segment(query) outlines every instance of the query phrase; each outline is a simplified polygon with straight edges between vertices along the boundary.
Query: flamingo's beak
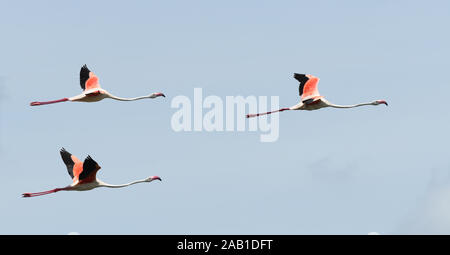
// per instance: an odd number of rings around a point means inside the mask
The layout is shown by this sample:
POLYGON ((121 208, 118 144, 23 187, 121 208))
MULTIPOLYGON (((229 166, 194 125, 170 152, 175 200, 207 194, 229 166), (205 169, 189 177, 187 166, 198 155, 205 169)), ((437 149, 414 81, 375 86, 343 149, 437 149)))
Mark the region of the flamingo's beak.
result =
POLYGON ((379 100, 379 102, 378 100, 379 104, 386 104, 384 105, 388 106, 388 103, 384 100, 379 100))
POLYGON ((158 96, 167 97, 162 93, 158 93, 158 96))
POLYGON ((152 180, 157 180, 162 181, 160 177, 156 176, 154 176, 153 175, 152 180))

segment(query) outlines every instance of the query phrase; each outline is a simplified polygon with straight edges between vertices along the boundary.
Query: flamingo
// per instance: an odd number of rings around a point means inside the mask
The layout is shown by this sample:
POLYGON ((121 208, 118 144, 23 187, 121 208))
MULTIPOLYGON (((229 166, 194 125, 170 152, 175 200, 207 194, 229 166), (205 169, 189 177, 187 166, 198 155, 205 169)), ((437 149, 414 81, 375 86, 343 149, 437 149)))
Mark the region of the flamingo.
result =
POLYGON ((56 103, 69 101, 80 102, 96 102, 104 99, 109 98, 121 101, 133 101, 148 98, 165 97, 164 93, 153 93, 149 95, 140 97, 130 98, 123 98, 115 96, 111 94, 107 91, 101 88, 96 75, 88 69, 87 65, 82 65, 80 72, 80 83, 83 93, 79 95, 73 97, 50 101, 40 102, 31 102, 29 106, 36 106, 56 103))
POLYGON ((67 168, 68 173, 71 177, 73 181, 72 184, 62 188, 57 188, 50 190, 41 192, 31 193, 23 193, 21 197, 31 197, 44 195, 61 191, 84 191, 89 190, 100 187, 119 188, 128 186, 139 183, 146 182, 151 182, 155 180, 161 181, 161 178, 157 176, 151 176, 145 179, 139 180, 124 184, 118 185, 114 185, 103 182, 96 178, 96 173, 101 167, 88 155, 86 159, 82 162, 76 157, 62 148, 60 151, 61 156, 67 168))
POLYGON ((247 114, 246 116, 247 118, 260 116, 268 114, 290 110, 315 110, 326 107, 341 108, 351 108, 363 106, 368 105, 378 105, 383 104, 388 105, 385 100, 376 100, 372 102, 356 104, 352 105, 340 105, 332 104, 319 94, 317 85, 320 79, 312 75, 306 74, 302 74, 294 73, 294 78, 300 82, 299 89, 299 94, 301 98, 300 103, 288 108, 281 108, 281 109, 269 112, 253 114, 247 114))

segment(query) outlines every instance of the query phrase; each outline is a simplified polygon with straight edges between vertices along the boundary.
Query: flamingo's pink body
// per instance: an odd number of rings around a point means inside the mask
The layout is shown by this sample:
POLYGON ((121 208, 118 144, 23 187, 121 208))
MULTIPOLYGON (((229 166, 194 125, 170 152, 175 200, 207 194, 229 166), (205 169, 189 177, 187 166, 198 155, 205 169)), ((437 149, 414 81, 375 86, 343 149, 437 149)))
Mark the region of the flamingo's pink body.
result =
POLYGON ((98 77, 92 72, 84 65, 80 71, 80 85, 83 90, 82 94, 68 98, 64 98, 57 100, 41 102, 33 102, 29 104, 32 106, 36 106, 56 103, 69 101, 78 102, 96 102, 104 99, 109 98, 121 101, 133 101, 148 98, 155 98, 160 96, 165 97, 164 93, 153 93, 147 96, 138 97, 134 98, 121 98, 113 95, 104 89, 103 90, 100 86, 98 77))
POLYGON ((150 182, 154 180, 161 180, 161 178, 157 176, 152 176, 145 179, 139 180, 132 182, 120 185, 114 185, 105 183, 96 178, 96 172, 101 168, 89 155, 83 163, 76 157, 68 152, 63 148, 60 151, 61 156, 67 168, 67 170, 72 179, 73 183, 71 185, 61 188, 57 188, 50 190, 41 192, 31 193, 25 193, 21 195, 24 197, 31 197, 44 195, 61 191, 84 191, 89 190, 100 187, 119 188, 124 187, 143 182, 150 182))
POLYGON ((367 105, 376 105, 383 104, 388 105, 385 100, 378 100, 371 102, 352 105, 340 105, 332 104, 319 94, 318 87, 319 78, 308 74, 301 74, 295 73, 293 77, 300 82, 299 88, 299 92, 301 99, 299 103, 291 107, 287 108, 282 108, 278 110, 269 112, 253 114, 247 114, 246 116, 247 118, 260 116, 288 110, 315 110, 320 109, 325 107, 342 108, 352 108, 367 105))

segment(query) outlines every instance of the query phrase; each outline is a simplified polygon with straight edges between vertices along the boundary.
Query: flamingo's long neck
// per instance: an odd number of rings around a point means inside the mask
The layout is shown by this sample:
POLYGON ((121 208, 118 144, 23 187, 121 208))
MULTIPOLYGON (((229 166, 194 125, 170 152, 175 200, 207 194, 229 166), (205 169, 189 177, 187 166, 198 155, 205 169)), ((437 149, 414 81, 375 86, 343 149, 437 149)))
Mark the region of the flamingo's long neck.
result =
POLYGON ((352 108, 368 105, 374 105, 373 102, 368 102, 370 103, 365 103, 350 105, 338 105, 330 103, 328 103, 329 108, 330 107, 337 108, 352 108))
POLYGON ((123 98, 112 95, 108 93, 109 94, 107 94, 109 98, 121 101, 133 101, 142 99, 151 98, 151 95, 138 97, 132 98, 123 98))
POLYGON ((141 179, 143 180, 139 180, 128 183, 116 185, 106 183, 99 181, 99 187, 117 188, 120 188, 129 186, 135 184, 144 182, 148 182, 147 179, 141 179))
POLYGON ((271 113, 281 112, 286 110, 290 110, 290 108, 281 108, 281 109, 273 111, 262 113, 252 114, 248 114, 247 113, 246 118, 256 117, 264 115, 273 114, 271 113))
POLYGON ((23 192, 22 197, 32 197, 44 195, 53 193, 64 190, 68 190, 71 188, 67 187, 64 187, 66 188, 57 188, 50 190, 41 192, 31 193, 24 193, 23 192))
POLYGON ((38 102, 37 101, 35 102, 30 103, 30 106, 36 106, 50 104, 62 102, 69 101, 69 98, 64 98, 62 99, 50 101, 38 102))

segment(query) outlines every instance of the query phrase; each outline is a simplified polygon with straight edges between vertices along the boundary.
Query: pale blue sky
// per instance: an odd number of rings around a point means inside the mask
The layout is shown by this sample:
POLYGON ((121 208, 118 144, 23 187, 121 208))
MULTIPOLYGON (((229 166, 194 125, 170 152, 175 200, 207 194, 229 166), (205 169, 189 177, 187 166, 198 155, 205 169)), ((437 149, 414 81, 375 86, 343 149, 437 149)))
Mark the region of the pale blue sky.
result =
POLYGON ((85 234, 366 234, 370 232, 389 233, 450 233, 449 122, 448 98, 450 2, 444 1, 115 1, 0 1, 1 58, 0 65, 1 88, 0 117, 0 234, 66 234, 70 232, 85 234), (293 72, 313 74, 321 78, 318 90, 333 103, 347 104, 386 99, 390 105, 352 109, 326 109, 310 112, 285 112, 280 115, 280 137, 276 143, 261 143, 256 132, 173 132, 169 123, 175 110, 170 107, 171 99, 179 94, 193 98, 193 88, 202 87, 204 96, 280 96, 280 106, 292 106, 298 101, 298 84, 292 77, 293 72), (102 167, 97 177, 108 183, 122 183, 152 175, 160 175, 164 182, 138 185, 122 189, 98 189, 86 192, 64 192, 28 199, 19 197, 22 192, 35 192, 68 185, 71 181, 58 152, 62 146, 82 159, 89 153, 102 167), (34 107, 28 105, 31 101, 57 99, 79 94, 79 68, 86 63, 99 77, 103 87, 114 94, 125 97, 141 96, 156 91, 163 91, 169 97, 133 102, 120 102, 109 100, 91 104, 73 103, 34 107))

